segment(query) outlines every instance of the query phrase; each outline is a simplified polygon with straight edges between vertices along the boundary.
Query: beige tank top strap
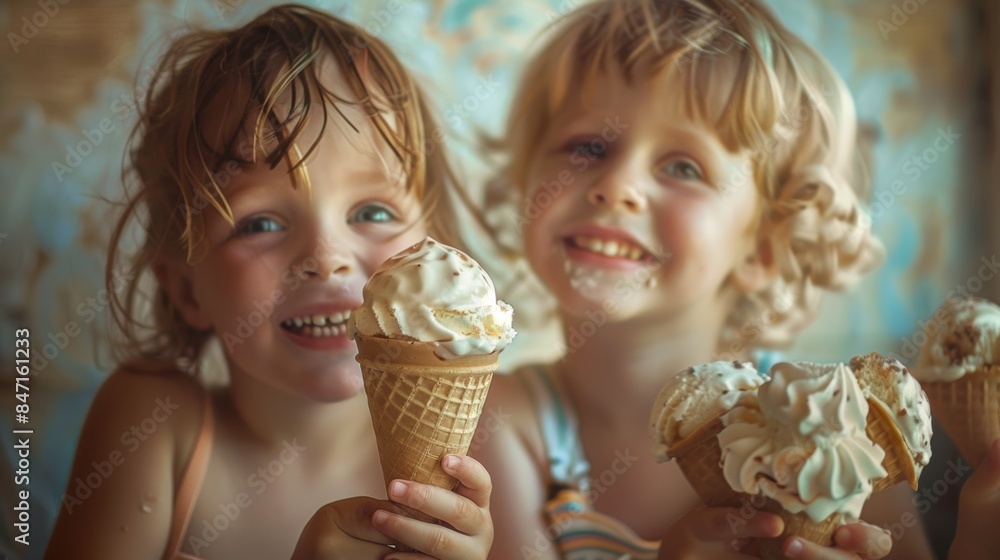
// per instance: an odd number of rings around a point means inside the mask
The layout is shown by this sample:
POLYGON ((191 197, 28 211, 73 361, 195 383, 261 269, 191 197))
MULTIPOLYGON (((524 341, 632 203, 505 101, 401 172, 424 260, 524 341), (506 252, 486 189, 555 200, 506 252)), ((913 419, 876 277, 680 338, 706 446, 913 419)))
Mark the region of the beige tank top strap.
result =
POLYGON ((164 560, 172 560, 178 557, 189 558, 178 551, 183 545, 183 539, 188 527, 193 510, 199 496, 211 453, 214 428, 214 421, 210 394, 205 390, 203 402, 202 420, 193 452, 182 476, 174 502, 173 514, 169 539, 165 551, 164 560))

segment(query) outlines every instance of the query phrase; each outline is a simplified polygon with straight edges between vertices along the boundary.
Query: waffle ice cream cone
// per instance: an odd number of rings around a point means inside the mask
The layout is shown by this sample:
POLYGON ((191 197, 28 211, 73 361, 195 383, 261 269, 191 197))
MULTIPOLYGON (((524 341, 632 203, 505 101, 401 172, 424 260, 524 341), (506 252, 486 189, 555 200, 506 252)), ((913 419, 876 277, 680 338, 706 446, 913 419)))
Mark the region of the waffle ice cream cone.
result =
POLYGON ((712 507, 739 507, 742 494, 733 490, 725 479, 721 466, 721 451, 717 437, 724 427, 721 416, 678 443, 669 450, 670 456, 674 458, 684 475, 705 505, 712 507))
MULTIPOLYGON (((365 388, 386 484, 395 479, 411 480, 450 489, 456 481, 441 469, 441 459, 448 454, 466 454, 473 438, 493 374, 498 365, 498 352, 445 360, 435 355, 435 344, 365 336, 357 334, 355 338, 359 351, 357 359, 361 365, 365 388)), ((408 510, 414 517, 427 520, 426 516, 408 510)))
POLYGON ((705 504, 711 506, 739 506, 741 494, 732 490, 723 475, 721 467, 721 451, 717 437, 724 427, 727 419, 749 414, 757 408, 756 391, 764 379, 750 363, 719 361, 691 367, 674 375, 658 395, 651 414, 650 435, 653 441, 653 455, 659 461, 675 460, 689 482, 705 504))
POLYGON ((982 461, 994 440, 1000 436, 1000 306, 990 301, 974 297, 949 297, 928 321, 925 329, 926 339, 922 345, 914 372, 929 397, 932 411, 966 460, 975 467, 982 461))
MULTIPOLYGON (((385 483, 399 478, 450 489, 457 483, 441 467, 441 459, 448 454, 466 455, 473 438, 499 356, 516 334, 512 326, 512 307, 497 299, 494 284, 483 268, 468 255, 428 237, 383 262, 364 286, 362 305, 351 314, 347 331, 358 347, 358 356, 385 483)), ((422 513, 403 507, 413 519, 434 522, 422 513)))
POLYGON ((915 491, 917 487, 917 474, 915 464, 901 433, 892 420, 892 414, 878 399, 868 398, 869 410, 867 418, 866 433, 873 443, 881 447, 886 453, 881 466, 888 472, 887 476, 873 481, 873 494, 889 488, 900 482, 907 482, 915 491))
POLYGON ((930 400, 934 415, 957 447, 962 456, 973 466, 980 464, 987 454, 993 442, 1000 437, 1000 366, 985 366, 954 381, 926 382, 922 385, 930 400))

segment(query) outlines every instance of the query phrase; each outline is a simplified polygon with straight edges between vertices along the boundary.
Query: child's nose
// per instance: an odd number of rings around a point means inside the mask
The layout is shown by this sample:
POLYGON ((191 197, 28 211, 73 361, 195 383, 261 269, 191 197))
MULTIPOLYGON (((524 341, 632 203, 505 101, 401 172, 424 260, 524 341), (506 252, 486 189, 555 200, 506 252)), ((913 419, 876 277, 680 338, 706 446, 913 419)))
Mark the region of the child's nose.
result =
POLYGON ((345 275, 353 271, 354 261, 351 251, 342 243, 317 241, 310 252, 303 262, 303 271, 308 275, 325 280, 335 275, 345 275))
POLYGON ((616 173, 612 172, 598 179, 588 190, 587 197, 591 204, 617 210, 636 212, 644 210, 646 206, 646 199, 640 188, 636 184, 627 174, 620 172, 616 173))

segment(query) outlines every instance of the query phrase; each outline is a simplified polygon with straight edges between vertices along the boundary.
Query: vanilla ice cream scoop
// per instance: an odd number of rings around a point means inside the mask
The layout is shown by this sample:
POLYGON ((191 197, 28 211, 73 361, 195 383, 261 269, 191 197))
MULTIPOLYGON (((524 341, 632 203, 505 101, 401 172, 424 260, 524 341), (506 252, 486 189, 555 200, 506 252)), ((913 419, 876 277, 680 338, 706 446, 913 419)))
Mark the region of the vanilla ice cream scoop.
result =
POLYGON ((691 435, 700 428, 727 413, 735 407, 748 405, 755 406, 757 388, 766 380, 750 362, 718 361, 693 366, 674 375, 661 390, 654 405, 650 425, 654 456, 661 462, 670 459, 670 449, 679 441, 691 435))
POLYGON ((724 476, 734 490, 751 494, 761 493, 776 501, 791 513, 805 512, 813 521, 819 522, 836 513, 858 519, 863 505, 873 490, 873 481, 887 475, 881 464, 885 453, 866 436, 867 401, 851 370, 845 364, 817 364, 801 362, 776 364, 771 371, 771 379, 759 388, 758 397, 761 413, 758 422, 738 421, 730 424, 717 436, 722 450, 724 476))
POLYGON ((920 382, 953 381, 984 366, 1000 364, 1000 306, 983 299, 972 297, 951 297, 946 300, 935 313, 924 329, 927 338, 921 347, 916 366, 912 369, 912 373, 920 382), (928 333, 930 324, 936 328, 928 333))
POLYGON ((463 252, 427 237, 423 241, 408 248, 384 262, 370 278, 363 290, 363 305, 350 316, 348 331, 352 339, 358 333, 367 336, 436 343, 435 354, 444 359, 497 352, 505 348, 516 334, 512 326, 512 307, 496 298, 495 287, 490 277, 478 263, 463 252))

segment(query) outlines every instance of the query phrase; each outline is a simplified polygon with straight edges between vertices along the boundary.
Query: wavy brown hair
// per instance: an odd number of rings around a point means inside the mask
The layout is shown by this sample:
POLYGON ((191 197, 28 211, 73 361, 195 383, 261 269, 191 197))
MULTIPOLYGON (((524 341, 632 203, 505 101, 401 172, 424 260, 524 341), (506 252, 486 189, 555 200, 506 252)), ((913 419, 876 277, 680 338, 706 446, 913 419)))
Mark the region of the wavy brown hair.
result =
MULTIPOLYGON (((506 132, 497 147, 506 157, 502 169, 487 191, 487 208, 498 208, 505 202, 518 205, 517 213, 531 191, 528 175, 537 154, 536 143, 571 96, 586 96, 600 85, 600 72, 619 72, 631 85, 671 79, 687 112, 713 126, 725 146, 732 151, 749 150, 752 156, 751 176, 760 196, 754 234, 769 245, 780 275, 765 290, 745 296, 731 313, 719 350, 739 356, 752 345, 782 346, 814 318, 822 289, 842 289, 880 263, 884 252, 872 233, 862 202, 869 192, 857 145, 855 108, 844 82, 813 48, 785 28, 770 11, 755 0, 598 0, 581 6, 553 25, 547 39, 524 70, 515 93, 506 132)), ((518 251, 507 240, 516 237, 501 229, 495 235, 512 252, 518 251)))
POLYGON ((175 39, 158 63, 152 82, 140 104, 138 121, 131 134, 123 177, 127 196, 112 235, 106 268, 106 282, 112 301, 113 324, 120 332, 114 348, 117 361, 137 363, 146 368, 181 367, 193 372, 212 333, 188 326, 160 286, 141 287, 157 257, 163 255, 195 262, 199 256, 206 212, 218 212, 232 224, 233 218, 224 191, 229 176, 244 167, 262 162, 273 168, 287 161, 295 188, 310 188, 303 164, 323 134, 303 147, 300 136, 307 121, 318 118, 324 130, 332 119, 343 119, 347 130, 358 130, 341 108, 353 106, 366 116, 403 169, 406 189, 421 201, 430 234, 451 244, 459 244, 449 193, 455 182, 434 129, 431 113, 418 86, 391 50, 381 41, 352 24, 327 13, 303 6, 282 5, 270 9, 243 26, 229 30, 193 30, 175 39), (332 59, 346 79, 352 100, 336 93, 320 81, 321 64, 332 59), (136 223, 143 234, 134 251, 125 247, 136 223), (122 291, 112 286, 123 277, 129 280, 122 291))

